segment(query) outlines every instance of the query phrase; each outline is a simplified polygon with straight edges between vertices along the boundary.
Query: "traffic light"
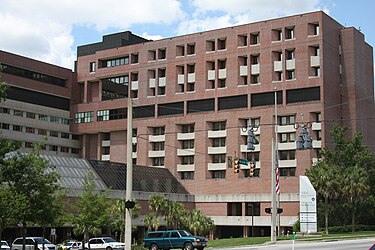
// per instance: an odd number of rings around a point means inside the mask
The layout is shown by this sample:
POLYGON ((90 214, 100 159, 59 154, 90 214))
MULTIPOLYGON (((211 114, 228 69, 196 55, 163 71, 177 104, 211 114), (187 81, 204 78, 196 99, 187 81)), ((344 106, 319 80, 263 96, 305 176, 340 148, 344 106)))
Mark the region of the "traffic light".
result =
POLYGON ((265 211, 267 214, 271 214, 271 207, 267 207, 266 209, 265 207, 265 211))
POLYGON ((254 144, 255 142, 255 135, 252 129, 248 129, 247 144, 247 150, 254 150, 255 148, 254 144))
POLYGON ((233 165, 234 173, 239 173, 239 159, 237 158, 235 158, 233 162, 233 165))
POLYGON ((255 164, 253 161, 249 161, 249 177, 253 177, 254 174, 255 164))

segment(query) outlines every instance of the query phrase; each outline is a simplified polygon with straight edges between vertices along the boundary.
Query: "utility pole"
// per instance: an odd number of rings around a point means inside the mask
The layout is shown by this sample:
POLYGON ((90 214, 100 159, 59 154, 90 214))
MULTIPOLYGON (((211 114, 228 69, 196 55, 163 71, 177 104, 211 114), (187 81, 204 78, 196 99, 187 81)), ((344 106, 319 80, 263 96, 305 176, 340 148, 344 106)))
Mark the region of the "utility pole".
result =
MULTIPOLYGON (((132 176, 133 172, 132 163, 132 132, 133 128, 132 123, 132 115, 133 111, 132 104, 132 99, 129 95, 128 98, 127 121, 127 153, 126 176, 126 195, 125 200, 127 201, 131 201, 132 199, 132 176)), ((131 234, 132 225, 131 218, 131 211, 133 210, 125 208, 125 221, 125 250, 131 250, 131 243, 132 239, 131 234)))
POLYGON ((277 135, 278 129, 277 122, 278 124, 277 107, 277 90, 275 86, 274 90, 275 102, 275 112, 274 116, 275 122, 275 137, 274 144, 272 148, 272 170, 271 179, 272 177, 271 186, 272 200, 271 205, 272 209, 271 210, 271 242, 276 242, 276 224, 277 216, 276 185, 276 165, 276 161, 278 161, 277 156, 277 142, 278 144, 277 135))

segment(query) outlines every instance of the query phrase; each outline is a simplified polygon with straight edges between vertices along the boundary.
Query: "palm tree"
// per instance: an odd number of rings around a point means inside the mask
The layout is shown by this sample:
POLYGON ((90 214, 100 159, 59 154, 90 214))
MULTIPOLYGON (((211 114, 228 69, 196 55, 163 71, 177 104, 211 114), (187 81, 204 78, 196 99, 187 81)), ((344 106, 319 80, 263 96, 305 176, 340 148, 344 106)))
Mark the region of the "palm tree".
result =
POLYGON ((148 214, 147 214, 144 220, 144 223, 145 225, 148 229, 148 231, 153 230, 151 229, 157 230, 160 225, 160 218, 154 213, 150 213, 148 214))
POLYGON ((160 195, 154 195, 150 198, 149 203, 149 208, 153 211, 155 212, 156 216, 160 216, 164 214, 165 210, 165 209, 167 206, 167 200, 164 196, 160 195))
POLYGON ((370 187, 368 181, 368 175, 365 169, 356 165, 356 166, 348 168, 345 173, 342 184, 343 186, 342 191, 344 196, 349 202, 351 206, 352 210, 352 232, 356 231, 355 230, 355 221, 357 210, 356 212, 358 206, 365 198, 369 193, 370 187))
POLYGON ((165 212, 165 219, 167 224, 167 228, 168 228, 172 227, 176 229, 180 227, 182 224, 182 219, 186 213, 186 211, 182 203, 174 201, 168 201, 167 204, 167 208, 165 212))
POLYGON ((306 171, 306 174, 312 183, 318 194, 322 196, 324 200, 325 220, 325 230, 326 234, 329 234, 328 228, 329 224, 329 201, 334 198, 338 196, 337 188, 339 184, 339 177, 338 179, 339 171, 335 166, 328 163, 324 161, 320 161, 314 166, 306 171))
MULTIPOLYGON (((123 199, 117 199, 113 201, 111 209, 111 215, 113 216, 112 223, 112 227, 115 229, 120 231, 120 238, 124 243, 125 239, 125 216, 125 210, 126 212, 125 204, 125 200, 123 199)), ((131 209, 131 214, 132 218, 136 218, 139 216, 140 210, 140 205, 134 199, 135 204, 135 208, 131 209)))

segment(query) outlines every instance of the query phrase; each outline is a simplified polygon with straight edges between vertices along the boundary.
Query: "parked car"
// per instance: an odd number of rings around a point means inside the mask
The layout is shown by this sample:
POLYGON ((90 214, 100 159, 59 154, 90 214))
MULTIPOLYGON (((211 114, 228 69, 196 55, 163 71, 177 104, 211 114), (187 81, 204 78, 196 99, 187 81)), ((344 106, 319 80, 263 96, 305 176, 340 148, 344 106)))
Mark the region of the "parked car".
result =
POLYGON ((7 241, 3 240, 1 240, 1 250, 10 250, 10 246, 8 245, 7 241))
POLYGON ((375 243, 368 249, 369 250, 375 250, 375 243))
POLYGON ((206 238, 201 236, 194 236, 190 233, 184 230, 166 230, 164 231, 152 231, 147 233, 144 242, 144 247, 151 249, 149 250, 166 249, 181 248, 184 250, 191 250, 195 248, 199 250, 203 250, 207 245, 208 243, 206 238))
MULTIPOLYGON (((34 250, 35 245, 37 245, 39 250, 52 250, 57 250, 57 249, 56 245, 52 244, 51 242, 46 239, 42 237, 26 237, 25 242, 25 250, 34 250), (43 248, 43 243, 44 245, 44 249, 43 248)), ((22 250, 23 243, 23 239, 21 236, 20 238, 16 238, 13 242, 11 248, 11 250, 22 250)))
POLYGON ((124 250, 125 246, 125 243, 118 242, 112 238, 110 237, 100 237, 96 238, 91 238, 88 243, 85 243, 85 249, 89 249, 89 245, 90 245, 90 249, 95 250, 124 250))
POLYGON ((73 249, 75 250, 80 249, 81 244, 82 243, 76 240, 67 240, 61 243, 62 244, 57 245, 57 250, 73 250, 73 249))

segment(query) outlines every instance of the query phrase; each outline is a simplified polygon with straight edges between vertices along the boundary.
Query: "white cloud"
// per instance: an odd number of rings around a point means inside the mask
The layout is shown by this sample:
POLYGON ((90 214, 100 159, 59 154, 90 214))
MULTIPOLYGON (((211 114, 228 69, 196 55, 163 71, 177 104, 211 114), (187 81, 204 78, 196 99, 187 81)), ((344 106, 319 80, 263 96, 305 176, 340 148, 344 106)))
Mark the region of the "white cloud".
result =
POLYGON ((145 32, 140 35, 140 36, 146 39, 153 40, 153 41, 158 40, 160 40, 164 38, 160 35, 151 35, 146 32, 145 32))
POLYGON ((94 28, 100 31, 110 28, 114 28, 120 30, 125 30, 135 24, 169 24, 177 21, 184 17, 184 13, 181 8, 181 4, 176 0, 163 0, 161 5, 159 0, 108 0, 104 1, 96 0, 65 0, 61 1, 55 0, 1 0, 0 17, 1 22, 0 29, 0 48, 4 50, 67 67, 71 68, 75 57, 74 37, 72 36, 73 27, 87 27, 94 28))
POLYGON ((297 1, 293 0, 280 0, 276 1, 272 0, 203 0, 193 0, 192 4, 195 8, 195 12, 191 16, 186 18, 183 22, 181 22, 177 30, 179 34, 186 33, 186 29, 190 33, 236 25, 273 18, 290 15, 313 11, 320 9, 321 0, 301 0, 297 1))

